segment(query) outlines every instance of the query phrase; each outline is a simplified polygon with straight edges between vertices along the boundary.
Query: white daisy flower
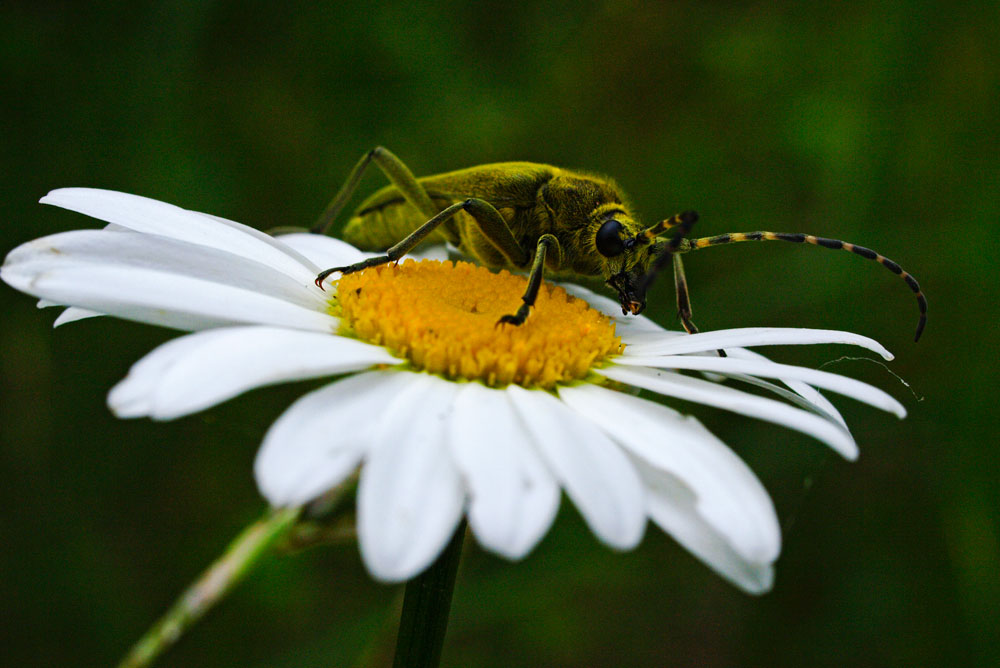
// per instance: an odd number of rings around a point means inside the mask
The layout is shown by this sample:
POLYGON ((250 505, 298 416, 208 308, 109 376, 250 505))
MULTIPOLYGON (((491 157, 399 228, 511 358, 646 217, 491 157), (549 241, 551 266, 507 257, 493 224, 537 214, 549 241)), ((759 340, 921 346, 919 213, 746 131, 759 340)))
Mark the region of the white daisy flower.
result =
POLYGON ((327 292, 312 282, 322 267, 350 265, 364 256, 359 250, 330 237, 294 233, 277 239, 237 223, 132 195, 78 188, 55 190, 41 200, 109 222, 107 229, 66 232, 29 242, 10 252, 0 274, 5 282, 50 304, 68 305, 56 324, 103 313, 192 332, 152 350, 109 394, 109 406, 118 416, 172 419, 201 410, 262 385, 331 375, 335 381, 298 399, 267 432, 254 469, 261 492, 274 507, 305 505, 360 469, 357 506, 360 552, 371 574, 382 581, 406 581, 433 563, 465 514, 480 545, 511 560, 525 556, 549 530, 564 491, 597 537, 612 548, 628 550, 641 541, 648 518, 723 577, 752 594, 769 590, 780 547, 780 530, 771 499, 750 469, 696 419, 635 394, 637 390, 708 405, 805 432, 853 460, 858 450, 842 418, 817 388, 848 396, 904 417, 904 407, 880 389, 832 373, 771 362, 745 347, 831 343, 858 345, 892 359, 881 345, 860 335, 826 330, 751 328, 687 335, 665 330, 643 316, 621 316, 618 303, 576 286, 544 286, 525 325, 495 327, 498 317, 518 307, 526 279, 461 263, 430 261, 386 265, 343 277, 327 292), (739 379, 777 392, 783 402, 698 377, 739 379))

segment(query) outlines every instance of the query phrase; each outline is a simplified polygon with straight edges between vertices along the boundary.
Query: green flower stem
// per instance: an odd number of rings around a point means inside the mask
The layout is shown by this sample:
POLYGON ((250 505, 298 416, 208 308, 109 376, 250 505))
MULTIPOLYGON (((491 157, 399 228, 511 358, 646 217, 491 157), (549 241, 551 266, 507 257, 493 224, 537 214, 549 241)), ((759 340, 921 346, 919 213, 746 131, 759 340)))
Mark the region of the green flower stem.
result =
POLYGON ((461 552, 466 530, 466 521, 463 519, 445 550, 427 570, 407 583, 397 638, 394 668, 436 668, 439 664, 461 552))
POLYGON ((242 531, 229 546, 223 555, 208 568, 182 595, 154 626, 134 645, 123 661, 119 664, 119 668, 140 668, 148 665, 180 638, 184 631, 202 616, 243 578, 269 547, 286 535, 295 524, 301 512, 301 508, 286 508, 269 511, 267 515, 242 531))

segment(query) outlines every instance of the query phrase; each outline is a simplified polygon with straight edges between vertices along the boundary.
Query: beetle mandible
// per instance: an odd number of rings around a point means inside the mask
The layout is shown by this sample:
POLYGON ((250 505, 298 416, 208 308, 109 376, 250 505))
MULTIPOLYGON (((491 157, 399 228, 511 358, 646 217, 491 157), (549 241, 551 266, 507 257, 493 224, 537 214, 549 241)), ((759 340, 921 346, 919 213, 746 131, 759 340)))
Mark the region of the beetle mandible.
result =
POLYGON ((355 210, 344 231, 345 240, 364 250, 382 251, 386 253, 349 266, 329 268, 315 277, 318 287, 334 272, 349 273, 400 259, 424 240, 449 242, 490 269, 529 270, 528 285, 517 313, 503 316, 498 322, 519 326, 525 321, 537 295, 544 268, 557 275, 601 276, 617 293, 623 314, 640 314, 645 307, 646 292, 653 279, 668 263, 672 263, 680 322, 689 334, 698 331, 691 319, 691 305, 681 257, 684 253, 735 242, 778 240, 846 250, 879 263, 902 278, 917 297, 920 315, 914 341, 918 341, 926 323, 927 302, 915 278, 894 262, 873 250, 850 243, 801 233, 746 232, 691 239, 689 235, 699 216, 690 210, 645 227, 633 217, 619 187, 608 178, 538 163, 511 162, 482 165, 418 179, 395 155, 383 147, 375 147, 361 158, 311 231, 324 234, 355 191, 368 164, 375 163, 392 183, 371 195, 355 210))

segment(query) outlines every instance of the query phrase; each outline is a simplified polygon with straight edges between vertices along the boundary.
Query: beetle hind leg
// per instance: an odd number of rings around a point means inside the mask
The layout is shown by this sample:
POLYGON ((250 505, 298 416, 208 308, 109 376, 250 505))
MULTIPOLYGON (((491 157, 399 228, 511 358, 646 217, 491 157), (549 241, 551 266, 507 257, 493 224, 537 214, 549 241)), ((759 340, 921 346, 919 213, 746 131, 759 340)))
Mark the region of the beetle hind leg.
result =
POLYGON ((389 150, 381 146, 377 146, 364 154, 354 167, 343 185, 321 214, 310 231, 317 234, 325 234, 355 191, 368 167, 373 161, 407 201, 428 217, 433 216, 438 210, 423 186, 419 183, 407 166, 389 150))

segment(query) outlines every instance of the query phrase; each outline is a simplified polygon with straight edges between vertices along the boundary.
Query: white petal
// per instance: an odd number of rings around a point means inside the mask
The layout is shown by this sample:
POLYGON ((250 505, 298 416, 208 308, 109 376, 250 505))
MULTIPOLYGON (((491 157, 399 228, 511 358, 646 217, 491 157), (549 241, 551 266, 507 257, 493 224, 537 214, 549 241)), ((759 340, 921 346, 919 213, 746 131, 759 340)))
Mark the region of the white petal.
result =
POLYGON ((589 421, 581 418, 555 397, 543 391, 530 391, 511 384, 506 390, 542 456, 594 533, 607 544, 618 549, 631 549, 641 540, 646 522, 641 485, 634 468, 622 451, 589 421))
POLYGON ((320 270, 299 254, 264 233, 247 226, 221 218, 186 210, 169 204, 138 196, 114 191, 86 188, 66 188, 53 191, 41 199, 40 203, 51 204, 140 232, 168 237, 233 253, 265 264, 298 280, 313 276, 320 270))
POLYGON ((105 314, 76 307, 68 307, 57 317, 53 323, 53 327, 58 327, 62 325, 77 321, 94 317, 102 316, 105 314))
POLYGON ((363 559, 371 574, 378 579, 389 582, 403 581, 421 572, 430 565, 450 539, 462 515, 465 496, 460 477, 446 445, 448 426, 457 385, 430 375, 406 373, 410 378, 409 386, 384 408, 372 439, 374 445, 362 470, 358 489, 358 534, 363 559))
POLYGON ((440 244, 435 244, 428 246, 419 248, 407 255, 407 257, 416 260, 433 260, 443 262, 449 260, 449 253, 446 245, 440 244))
MULTIPOLYGON (((753 376, 739 374, 731 376, 732 379, 755 386, 777 395, 789 403, 814 413, 840 426, 849 432, 845 422, 836 409, 828 410, 822 404, 833 407, 819 392, 802 382, 784 379, 784 383, 788 384, 788 389, 766 380, 753 376)), ((706 378, 714 382, 722 382, 727 377, 708 377, 718 375, 705 373, 706 378)))
MULTIPOLYGON (((66 307, 57 317, 53 323, 53 328, 66 324, 77 321, 105 315, 105 314, 74 307, 66 307)), ((37 303, 37 308, 41 309, 64 305, 44 299, 40 299, 37 303)))
POLYGON ((126 266, 71 265, 39 271, 22 271, 23 266, 0 269, 0 277, 17 289, 39 297, 122 318, 184 330, 192 330, 236 324, 269 324, 294 328, 329 332, 337 327, 337 318, 319 310, 308 308, 252 290, 160 271, 126 266))
MULTIPOLYGON (((183 336, 164 343, 132 366, 126 379, 114 387, 109 394, 108 403, 112 411, 120 418, 131 418, 149 415, 151 408, 150 399, 155 393, 157 383, 173 364, 174 360, 195 349, 203 343, 201 338, 190 336, 183 336)), ((212 335, 225 330, 211 330, 205 335, 212 335)))
POLYGON ((637 468, 646 486, 648 509, 650 519, 671 535, 684 547, 721 576, 750 594, 764 594, 773 586, 774 573, 771 561, 753 561, 738 553, 723 534, 703 519, 696 506, 697 499, 683 483, 670 474, 658 471, 638 463, 637 468))
POLYGON ((750 394, 703 380, 684 376, 673 372, 636 367, 608 366, 595 372, 617 381, 666 395, 727 410, 792 428, 813 436, 826 443, 849 460, 855 460, 858 454, 857 445, 848 433, 837 424, 816 415, 780 402, 750 394))
POLYGON ((266 265, 223 251, 163 237, 126 232, 110 232, 103 230, 79 230, 41 238, 19 246, 7 256, 3 268, 5 277, 30 277, 72 267, 126 267, 166 272, 246 289, 318 310, 325 309, 328 297, 313 283, 311 274, 305 281, 294 279, 266 265))
POLYGON ((757 562, 774 561, 780 550, 780 530, 771 499, 753 472, 724 444, 695 419, 653 402, 592 385, 559 388, 560 397, 572 408, 595 423, 613 439, 653 468, 672 475, 686 487, 693 499, 691 507, 745 559, 757 562))
POLYGON ((134 365, 128 376, 113 389, 109 396, 109 407, 121 417, 147 415, 156 419, 172 419, 212 406, 256 387, 283 382, 356 371, 378 364, 393 364, 399 362, 381 347, 329 334, 270 327, 232 327, 191 334, 182 338, 194 341, 193 345, 166 345, 158 348, 134 365))
POLYGON ((880 354, 886 361, 894 358, 883 346, 870 338, 847 332, 798 328, 742 328, 706 332, 680 337, 676 337, 656 343, 647 343, 626 348, 625 355, 643 356, 653 354, 681 354, 711 351, 733 347, 749 347, 771 345, 851 344, 859 346, 880 354))
MULTIPOLYGON (((279 235, 275 237, 322 268, 344 266, 356 263, 366 258, 373 257, 385 253, 364 252, 339 239, 323 235, 297 232, 279 235)), ((400 262, 428 259, 443 261, 448 259, 444 245, 435 245, 409 253, 400 262)), ((332 278, 340 275, 336 273, 332 278)))
POLYGON ((448 442, 455 461, 468 487, 470 496, 468 515, 473 532, 483 546, 511 559, 520 559, 531 550, 548 530, 558 511, 560 491, 556 481, 530 445, 530 438, 510 403, 506 391, 489 389, 475 381, 462 385, 454 404, 454 417, 448 442))
POLYGON ((367 255, 346 242, 329 236, 309 233, 291 233, 276 236, 279 241, 300 253, 321 269, 337 266, 345 266, 361 261, 367 255))
POLYGON ((384 371, 364 373, 341 380, 307 394, 292 404, 270 428, 257 455, 254 470, 259 489, 273 507, 297 506, 310 501, 339 483, 355 469, 372 442, 372 435, 386 409, 412 379, 409 373, 384 371))
POLYGON ((617 314, 621 315, 621 307, 618 302, 606 296, 597 293, 576 283, 563 282, 558 284, 562 287, 571 295, 586 302, 596 309, 605 313, 610 316, 617 314))
POLYGON ((635 337, 637 341, 644 334, 676 335, 681 333, 668 331, 645 316, 624 315, 621 311, 621 307, 618 301, 596 293, 579 285, 570 283, 559 284, 570 294, 588 303, 595 309, 610 317, 615 323, 617 333, 623 337, 623 341, 630 337, 635 337))
POLYGON ((618 323, 616 323, 616 331, 621 337, 627 352, 630 348, 634 348, 651 344, 658 344, 664 341, 678 337, 688 336, 687 332, 662 329, 626 329, 619 331, 618 323))
POLYGON ((906 410, 898 401, 880 389, 854 379, 810 368, 775 363, 768 360, 756 360, 727 357, 680 355, 668 355, 630 356, 622 355, 615 362, 624 365, 668 369, 707 371, 728 375, 742 374, 770 378, 785 378, 802 381, 814 386, 830 390, 892 413, 903 419, 906 415, 906 410))
MULTIPOLYGON (((848 429, 846 422, 837 409, 826 397, 809 385, 801 381, 783 378, 780 381, 822 414, 826 415, 846 429, 848 429)), ((742 359, 767 360, 764 355, 742 348, 729 348, 726 353, 731 357, 742 359)))

